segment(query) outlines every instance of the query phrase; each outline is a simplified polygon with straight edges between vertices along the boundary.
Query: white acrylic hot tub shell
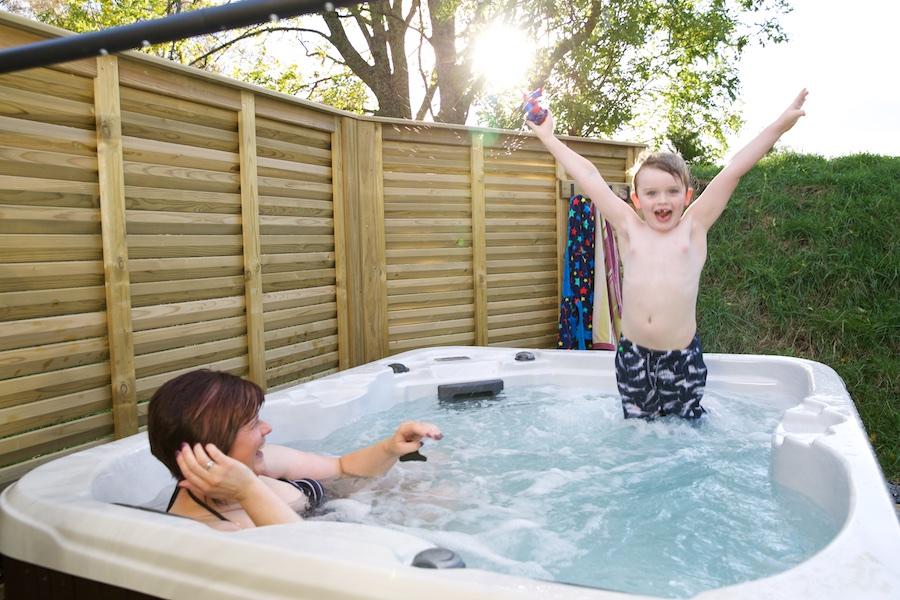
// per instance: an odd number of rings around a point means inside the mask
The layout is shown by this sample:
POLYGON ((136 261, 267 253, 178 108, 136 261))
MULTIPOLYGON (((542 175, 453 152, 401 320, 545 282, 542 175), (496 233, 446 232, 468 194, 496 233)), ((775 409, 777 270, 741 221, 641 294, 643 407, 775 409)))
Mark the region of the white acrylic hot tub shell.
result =
MULTIPOLYGON (((285 598, 511 598, 635 599, 641 596, 539 581, 472 569, 436 570, 408 567, 417 552, 433 546, 430 542, 396 531, 354 524, 311 521, 224 534, 186 519, 113 505, 112 501, 148 506, 172 482, 166 470, 150 455, 145 433, 61 458, 32 471, 0 496, 0 554, 62 572, 166 598, 210 599, 285 598)), ((807 495, 843 524, 837 536, 823 550, 800 565, 771 577, 704 592, 697 599, 900 599, 900 528, 880 470, 851 400, 836 372, 819 363, 782 357, 707 354, 710 389, 745 394, 777 388, 779 396, 793 399, 773 437, 773 477, 780 483, 807 495)), ((507 386, 574 382, 611 392, 615 389, 612 353, 533 350, 534 362, 515 362, 516 349, 453 347, 412 351, 268 395, 263 417, 275 426, 269 443, 318 439, 355 418, 422 395, 435 395, 438 384, 502 377, 507 386), (401 361, 411 372, 396 375, 386 365, 401 361), (471 357, 463 362, 435 360, 462 355, 471 357)))

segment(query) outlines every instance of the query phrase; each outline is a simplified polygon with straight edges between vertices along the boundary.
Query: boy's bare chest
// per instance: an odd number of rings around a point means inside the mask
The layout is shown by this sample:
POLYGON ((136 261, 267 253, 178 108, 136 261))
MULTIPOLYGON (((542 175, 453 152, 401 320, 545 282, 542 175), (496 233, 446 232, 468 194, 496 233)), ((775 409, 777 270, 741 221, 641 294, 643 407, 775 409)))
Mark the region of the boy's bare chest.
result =
POLYGON ((702 232, 693 231, 689 223, 683 223, 671 231, 662 233, 643 227, 630 232, 627 241, 623 244, 622 261, 626 276, 637 275, 643 279, 680 279, 687 277, 698 279, 706 259, 706 239, 702 232))

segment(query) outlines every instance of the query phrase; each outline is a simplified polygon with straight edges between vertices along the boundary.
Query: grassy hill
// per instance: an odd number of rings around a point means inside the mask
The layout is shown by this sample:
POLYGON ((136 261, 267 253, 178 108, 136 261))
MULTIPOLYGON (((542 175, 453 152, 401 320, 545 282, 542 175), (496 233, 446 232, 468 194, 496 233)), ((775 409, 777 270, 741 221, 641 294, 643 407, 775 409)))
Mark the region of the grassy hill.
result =
MULTIPOLYGON (((724 213, 709 234, 709 259, 701 282, 698 315, 705 351, 788 355, 816 360, 834 368, 844 380, 860 414, 888 480, 900 481, 900 241, 900 157, 857 155, 828 160, 814 155, 772 154, 745 176, 724 213)), ((716 175, 718 167, 700 167, 693 170, 700 184, 716 175)))

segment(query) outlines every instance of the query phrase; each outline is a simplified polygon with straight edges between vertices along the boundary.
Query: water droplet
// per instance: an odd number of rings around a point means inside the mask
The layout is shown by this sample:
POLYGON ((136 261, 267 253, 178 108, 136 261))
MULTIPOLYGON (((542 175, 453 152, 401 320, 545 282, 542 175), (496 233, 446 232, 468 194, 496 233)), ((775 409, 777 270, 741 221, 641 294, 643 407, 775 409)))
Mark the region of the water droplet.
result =
POLYGON ((331 2, 326 2, 324 5, 324 10, 328 12, 330 12, 334 10, 334 4, 331 2))
POLYGON ((99 54, 102 56, 107 56, 108 54, 108 53, 107 49, 103 48, 102 47, 99 51, 99 54))
POLYGON ((276 14, 273 13, 269 15, 269 21, 272 23, 277 23, 279 20, 279 16, 276 14))
POLYGON ((142 48, 146 48, 150 46, 151 45, 149 41, 147 40, 142 40, 141 45, 142 48))

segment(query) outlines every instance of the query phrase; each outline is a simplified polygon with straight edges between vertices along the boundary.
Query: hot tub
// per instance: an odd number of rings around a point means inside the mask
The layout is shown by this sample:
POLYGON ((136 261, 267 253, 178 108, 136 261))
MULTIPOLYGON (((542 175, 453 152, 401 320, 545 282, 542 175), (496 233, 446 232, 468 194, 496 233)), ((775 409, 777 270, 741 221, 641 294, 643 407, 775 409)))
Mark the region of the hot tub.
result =
MULTIPOLYGON (((219 599, 274 598, 535 598, 615 599, 651 597, 527 578, 472 568, 432 569, 411 566, 416 556, 436 545, 419 536, 372 525, 314 520, 225 534, 189 520, 135 508, 163 506, 174 484, 165 469, 150 454, 145 433, 129 438, 80 452, 41 466, 4 491, 0 501, 0 553, 12 560, 13 570, 26 566, 162 598, 219 599)), ((882 476, 854 406, 837 373, 820 363, 783 357, 708 354, 709 390, 751 394, 776 390, 785 401, 783 417, 772 435, 771 476, 778 484, 806 496, 839 524, 835 537, 816 554, 790 569, 764 578, 701 592, 696 599, 753 598, 886 599, 900 597, 900 527, 882 476)), ((269 443, 316 440, 360 416, 390 409, 399 403, 424 396, 437 397, 439 386, 500 379, 507 389, 541 383, 564 387, 574 380, 612 392, 615 387, 612 353, 459 347, 411 351, 298 386, 268 393, 262 416, 274 425, 269 443)), ((8 582, 17 577, 7 569, 8 582)))

